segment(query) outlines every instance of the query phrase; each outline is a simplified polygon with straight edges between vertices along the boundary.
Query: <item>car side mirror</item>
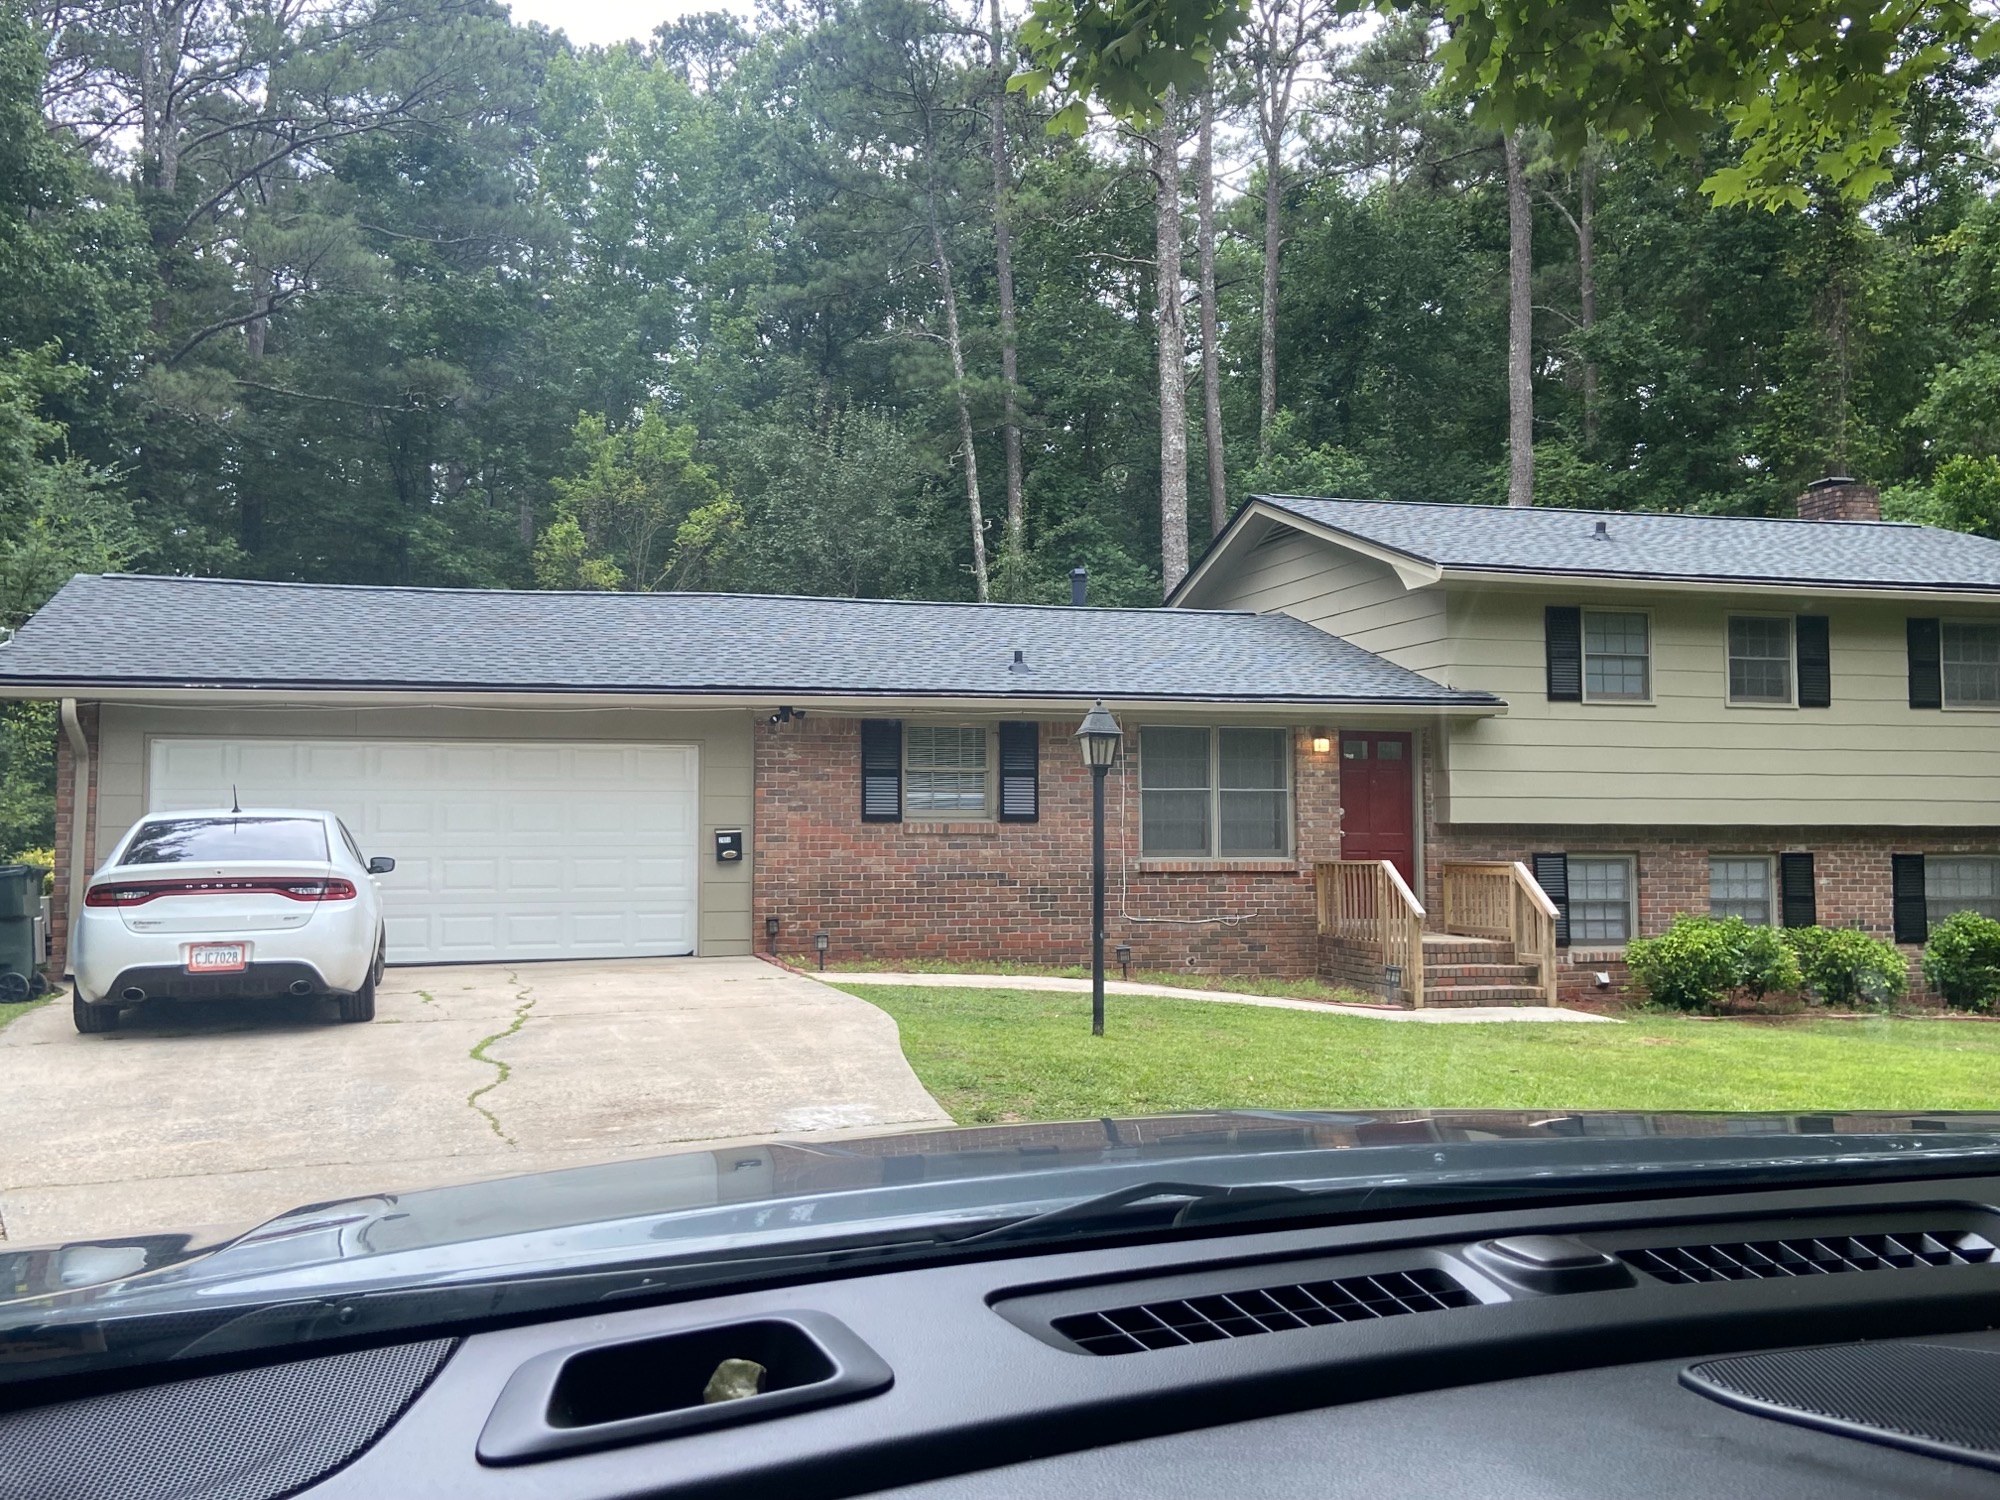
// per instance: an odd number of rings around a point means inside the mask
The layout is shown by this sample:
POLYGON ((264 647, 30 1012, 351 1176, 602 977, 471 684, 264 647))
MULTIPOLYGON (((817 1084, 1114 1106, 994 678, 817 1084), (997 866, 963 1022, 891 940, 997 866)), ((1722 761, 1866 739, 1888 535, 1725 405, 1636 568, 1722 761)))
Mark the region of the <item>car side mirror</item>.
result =
POLYGON ((375 856, 368 861, 367 868, 368 873, 372 875, 379 875, 393 872, 396 867, 396 861, 393 857, 383 856, 375 856))

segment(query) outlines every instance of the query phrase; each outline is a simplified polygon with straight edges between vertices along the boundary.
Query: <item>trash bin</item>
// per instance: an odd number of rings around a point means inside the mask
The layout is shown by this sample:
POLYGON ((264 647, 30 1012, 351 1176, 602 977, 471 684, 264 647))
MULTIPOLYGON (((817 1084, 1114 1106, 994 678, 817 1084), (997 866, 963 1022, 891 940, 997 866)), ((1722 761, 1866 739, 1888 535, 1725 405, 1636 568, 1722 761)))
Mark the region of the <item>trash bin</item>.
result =
POLYGON ((40 956, 35 947, 36 922, 46 870, 29 864, 0 865, 0 1002, 19 1002, 46 988, 39 967, 40 956))

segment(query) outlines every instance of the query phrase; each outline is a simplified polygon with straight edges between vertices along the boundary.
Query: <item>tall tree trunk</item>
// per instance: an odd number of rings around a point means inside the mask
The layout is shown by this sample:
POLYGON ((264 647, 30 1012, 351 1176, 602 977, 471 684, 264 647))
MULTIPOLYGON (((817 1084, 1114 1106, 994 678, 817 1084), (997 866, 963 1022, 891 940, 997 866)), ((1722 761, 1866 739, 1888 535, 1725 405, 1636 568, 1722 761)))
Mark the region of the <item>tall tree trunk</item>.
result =
POLYGON ((1181 282, 1182 240, 1176 90, 1169 85, 1163 103, 1163 117, 1153 140, 1158 193, 1156 217, 1156 313, 1160 430, 1162 569, 1164 591, 1169 594, 1187 573, 1189 564, 1185 369, 1186 346, 1181 282))
POLYGON ((1214 95, 1212 81, 1204 85, 1200 102, 1199 138, 1196 162, 1198 203, 1198 245, 1202 382, 1211 539, 1227 525, 1229 514, 1222 428, 1219 364, 1219 325, 1215 279, 1216 230, 1215 226, 1213 158, 1214 95))
MULTIPOLYGON (((1579 213, 1578 226, 1580 329, 1587 343, 1595 322, 1596 294, 1594 267, 1594 185, 1595 163, 1586 152, 1579 169, 1579 213)), ((1594 446, 1598 428, 1598 368, 1594 358, 1587 354, 1582 369, 1583 430, 1586 448, 1594 446)))
POLYGON ((967 390, 959 320, 951 268, 936 209, 934 187, 926 183, 925 199, 936 268, 945 305, 947 342, 958 415, 972 545, 973 569, 977 600, 985 603, 989 598, 989 580, 974 436, 967 390))
POLYGON ((1026 549, 1018 391, 1016 322, 1010 215, 1011 182, 1005 128, 1005 87, 1008 75, 1000 0, 989 0, 989 22, 994 77, 990 111, 991 150, 994 187, 994 240, 1004 405, 1003 448, 1006 471, 1006 530, 1002 554, 1009 594, 1017 593, 1026 549))
POLYGON ((1277 307, 1281 242, 1282 174, 1282 136, 1276 131, 1266 132, 1265 151, 1263 277, 1260 340, 1260 392, 1259 455, 1261 460, 1269 457, 1273 424, 1277 411, 1277 307))
POLYGON ((1503 135, 1509 215, 1509 336, 1508 359, 1509 429, 1509 477, 1507 503, 1511 506, 1532 506, 1534 475, 1532 361, 1532 227, 1531 206, 1517 133, 1503 135))

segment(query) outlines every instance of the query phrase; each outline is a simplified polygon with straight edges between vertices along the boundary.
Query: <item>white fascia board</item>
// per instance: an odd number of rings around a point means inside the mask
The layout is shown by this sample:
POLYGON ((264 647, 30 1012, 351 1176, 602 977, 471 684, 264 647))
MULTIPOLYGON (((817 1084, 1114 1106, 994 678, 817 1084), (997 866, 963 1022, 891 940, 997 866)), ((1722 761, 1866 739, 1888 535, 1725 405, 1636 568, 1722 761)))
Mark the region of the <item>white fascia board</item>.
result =
MULTIPOLYGON (((434 690, 122 686, 73 683, 20 686, 0 684, 0 700, 76 698, 81 701, 138 704, 165 707, 383 708, 438 707, 500 711, 738 711, 767 716, 782 707, 846 717, 955 714, 1060 718, 1080 714, 1093 700, 1075 697, 772 695, 434 690)), ((1505 702, 1477 703, 1142 697, 1110 697, 1105 704, 1115 712, 1182 717, 1346 722, 1384 725, 1439 718, 1478 718, 1505 715, 1505 702)))
POLYGON ((1500 569, 1449 568, 1441 571, 1441 581, 1449 587, 1533 591, 1669 592, 1720 595, 1779 595, 1796 601, 1832 596, 1891 601, 1964 605, 1984 600, 2000 607, 2000 585, 1992 589, 1913 588, 1822 581, 1694 579, 1567 572, 1535 572, 1500 569))

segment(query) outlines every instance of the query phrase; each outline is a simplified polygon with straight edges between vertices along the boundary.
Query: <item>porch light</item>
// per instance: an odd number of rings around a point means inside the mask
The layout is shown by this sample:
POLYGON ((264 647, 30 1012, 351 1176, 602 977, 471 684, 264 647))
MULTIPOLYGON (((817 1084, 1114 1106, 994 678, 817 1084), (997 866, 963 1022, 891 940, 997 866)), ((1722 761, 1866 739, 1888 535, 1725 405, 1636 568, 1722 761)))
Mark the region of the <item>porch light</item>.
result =
POLYGON ((824 931, 817 931, 813 937, 813 945, 817 955, 819 969, 824 971, 826 964, 826 958, 830 943, 830 938, 828 933, 824 931))
POLYGON ((1313 753, 1323 755, 1329 753, 1332 747, 1331 737, 1322 731, 1315 731, 1310 742, 1313 753))
POLYGON ((1084 765, 1095 771, 1107 769, 1115 762, 1122 739, 1122 729, 1100 700, 1084 718, 1075 734, 1084 765))

